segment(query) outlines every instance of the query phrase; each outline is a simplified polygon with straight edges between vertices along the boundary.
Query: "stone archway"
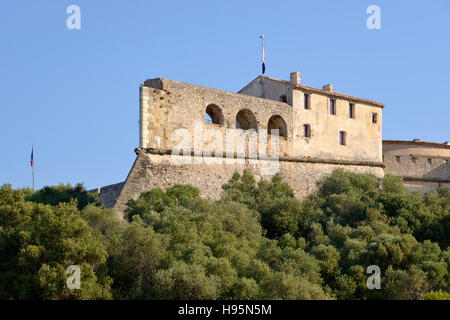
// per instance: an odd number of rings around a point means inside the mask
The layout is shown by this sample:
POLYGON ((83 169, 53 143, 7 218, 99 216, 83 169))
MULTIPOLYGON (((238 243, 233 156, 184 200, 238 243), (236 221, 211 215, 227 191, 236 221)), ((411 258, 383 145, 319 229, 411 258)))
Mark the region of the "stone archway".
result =
POLYGON ((236 128, 244 130, 247 130, 252 129, 257 130, 257 122, 256 118, 253 113, 253 112, 247 109, 241 109, 236 116, 236 128))
POLYGON ((280 130, 279 131, 279 136, 282 136, 287 138, 287 125, 285 121, 281 116, 277 115, 274 115, 269 119, 268 124, 268 134, 271 134, 271 130, 276 129, 280 130))
POLYGON ((205 122, 208 123, 223 125, 224 123, 224 118, 222 110, 216 105, 215 104, 211 104, 207 106, 205 114, 205 122))

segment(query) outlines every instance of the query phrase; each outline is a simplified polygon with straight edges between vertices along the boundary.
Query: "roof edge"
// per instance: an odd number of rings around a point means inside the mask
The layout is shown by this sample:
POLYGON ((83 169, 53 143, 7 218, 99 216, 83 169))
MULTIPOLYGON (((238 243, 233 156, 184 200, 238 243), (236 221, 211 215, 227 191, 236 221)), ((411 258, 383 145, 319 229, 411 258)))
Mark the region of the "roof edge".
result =
POLYGON ((329 96, 331 97, 340 98, 357 102, 360 102, 365 104, 369 104, 380 108, 384 108, 386 106, 382 103, 378 102, 345 94, 336 92, 332 92, 325 90, 312 87, 300 84, 301 85, 295 85, 288 81, 269 77, 265 76, 259 76, 261 77, 268 80, 276 81, 291 85, 295 89, 308 91, 317 93, 329 96))
POLYGON ((385 144, 395 144, 414 145, 435 147, 439 148, 450 149, 450 144, 434 142, 420 141, 416 141, 398 140, 382 140, 382 143, 385 144))

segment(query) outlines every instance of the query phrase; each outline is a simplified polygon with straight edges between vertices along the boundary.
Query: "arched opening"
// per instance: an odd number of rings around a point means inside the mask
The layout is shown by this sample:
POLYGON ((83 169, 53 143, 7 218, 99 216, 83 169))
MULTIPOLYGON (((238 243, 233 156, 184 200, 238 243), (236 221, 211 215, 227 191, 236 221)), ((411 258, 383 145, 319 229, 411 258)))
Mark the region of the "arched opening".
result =
POLYGON ((207 106, 205 116, 205 122, 207 123, 224 125, 224 119, 222 111, 217 105, 211 104, 207 106))
POLYGON ((280 130, 279 131, 279 136, 287 137, 287 127, 286 123, 282 117, 278 115, 274 115, 269 119, 268 126, 268 134, 271 134, 271 130, 276 129, 280 130))
POLYGON ((246 130, 253 129, 257 130, 257 122, 253 112, 247 109, 241 109, 236 116, 236 128, 246 130))

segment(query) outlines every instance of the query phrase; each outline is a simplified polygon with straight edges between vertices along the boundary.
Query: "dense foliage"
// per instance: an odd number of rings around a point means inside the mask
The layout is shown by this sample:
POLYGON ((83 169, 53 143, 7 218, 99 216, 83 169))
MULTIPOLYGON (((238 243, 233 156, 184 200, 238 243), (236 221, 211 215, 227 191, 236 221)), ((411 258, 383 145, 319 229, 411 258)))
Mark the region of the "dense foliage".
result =
POLYGON ((450 299, 450 189, 422 194, 406 191, 399 178, 387 176, 382 179, 369 175, 337 170, 319 183, 317 192, 302 200, 296 199, 291 188, 277 175, 270 181, 262 180, 258 182, 245 170, 242 176, 236 173, 225 186, 220 201, 201 199, 198 189, 185 185, 177 185, 165 191, 158 188, 142 193, 138 199, 129 201, 125 221, 117 221, 112 210, 104 209, 98 202, 96 196, 87 192, 81 185, 49 187, 34 193, 29 190, 14 190, 6 184, 0 190, 0 299, 307 299, 450 299), (81 269, 81 290, 68 290, 66 284, 66 267, 77 264, 81 269), (368 276, 366 270, 372 264, 381 268, 381 289, 368 290, 366 283, 368 276))

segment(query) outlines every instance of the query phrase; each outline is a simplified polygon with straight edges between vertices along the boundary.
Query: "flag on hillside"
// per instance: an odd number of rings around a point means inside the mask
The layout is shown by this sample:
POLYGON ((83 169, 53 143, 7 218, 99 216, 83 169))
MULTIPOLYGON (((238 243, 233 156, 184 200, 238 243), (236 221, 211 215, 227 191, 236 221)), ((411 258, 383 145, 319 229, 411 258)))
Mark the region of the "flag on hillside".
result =
POLYGON ((31 157, 30 161, 31 165, 32 168, 34 164, 34 154, 33 156, 34 150, 33 151, 34 147, 32 147, 31 157))

